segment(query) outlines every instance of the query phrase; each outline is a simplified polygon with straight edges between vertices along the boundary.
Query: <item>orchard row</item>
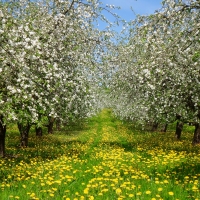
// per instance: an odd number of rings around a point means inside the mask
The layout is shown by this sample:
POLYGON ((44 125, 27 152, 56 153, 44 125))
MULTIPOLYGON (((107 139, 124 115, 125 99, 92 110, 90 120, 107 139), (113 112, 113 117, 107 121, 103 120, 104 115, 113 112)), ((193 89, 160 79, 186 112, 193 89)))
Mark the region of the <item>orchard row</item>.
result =
POLYGON ((108 56, 104 52, 107 46, 111 45, 109 38, 113 35, 109 30, 109 21, 107 30, 100 31, 96 28, 96 24, 100 21, 106 20, 101 13, 102 9, 112 12, 113 7, 103 5, 96 1, 83 1, 39 0, 35 1, 23 0, 13 1, 9 0, 0 2, 0 107, 0 155, 4 157, 5 151, 5 143, 6 125, 10 123, 17 123, 21 136, 21 146, 27 146, 28 142, 28 133, 31 126, 35 125, 39 132, 41 132, 41 127, 46 125, 51 129, 53 121, 57 121, 66 123, 88 116, 95 111, 94 106, 96 104, 95 95, 97 89, 96 81, 100 75, 96 74, 97 65, 101 68, 103 57, 108 56))
POLYGON ((111 91, 111 100, 114 111, 117 115, 124 119, 131 119, 141 124, 150 123, 155 125, 159 123, 168 124, 177 121, 180 129, 183 123, 189 123, 195 126, 195 130, 193 144, 200 142, 200 48, 200 2, 193 0, 164 0, 162 9, 149 16, 139 16, 131 22, 126 30, 126 42, 121 41, 119 44, 117 57, 113 57, 113 61, 117 64, 119 70, 115 70, 112 80, 110 83, 111 91))

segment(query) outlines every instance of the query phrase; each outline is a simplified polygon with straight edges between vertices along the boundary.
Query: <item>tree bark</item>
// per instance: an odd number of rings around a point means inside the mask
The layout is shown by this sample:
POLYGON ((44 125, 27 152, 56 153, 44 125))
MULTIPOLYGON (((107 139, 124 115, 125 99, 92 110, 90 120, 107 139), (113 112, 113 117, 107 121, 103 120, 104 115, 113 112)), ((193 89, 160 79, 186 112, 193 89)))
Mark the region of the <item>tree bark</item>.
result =
POLYGON ((200 143, 200 124, 198 123, 195 124, 195 129, 194 133, 193 140, 192 144, 195 145, 200 143))
POLYGON ((162 132, 166 132, 167 130, 168 124, 164 124, 162 131, 161 129, 162 132))
POLYGON ((54 119, 53 117, 49 117, 48 119, 49 121, 47 126, 48 128, 48 134, 53 134, 53 131, 54 119))
POLYGON ((181 122, 177 122, 176 127, 175 138, 176 136, 177 140, 180 140, 183 127, 184 124, 181 122))
POLYGON ((158 125, 160 125, 156 122, 153 122, 152 128, 151 131, 156 131, 158 129, 158 125))
POLYGON ((21 137, 21 145, 20 143, 21 147, 27 147, 28 145, 28 139, 29 133, 31 126, 29 122, 28 121, 25 125, 21 123, 18 123, 18 127, 21 137))
POLYGON ((41 137, 43 133, 42 131, 42 127, 35 127, 36 135, 36 136, 41 137))
POLYGON ((6 126, 3 121, 3 117, 1 114, 0 119, 0 157, 5 157, 5 142, 6 130, 6 126))
POLYGON ((56 130, 59 131, 61 130, 61 120, 60 119, 56 119, 56 130))

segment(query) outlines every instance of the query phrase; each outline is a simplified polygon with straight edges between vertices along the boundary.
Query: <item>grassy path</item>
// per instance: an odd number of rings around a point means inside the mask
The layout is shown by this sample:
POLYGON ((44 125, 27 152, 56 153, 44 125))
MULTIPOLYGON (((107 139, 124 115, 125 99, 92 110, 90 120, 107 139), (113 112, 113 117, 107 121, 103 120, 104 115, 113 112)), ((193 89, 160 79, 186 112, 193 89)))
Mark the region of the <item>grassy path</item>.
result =
POLYGON ((9 145, 8 151, 17 154, 17 158, 14 159, 0 160, 0 200, 15 199, 31 200, 36 199, 49 200, 47 199, 58 200, 64 199, 68 200, 95 199, 99 200, 142 199, 146 200, 167 199, 196 199, 200 198, 199 189, 200 166, 199 147, 191 147, 190 140, 191 135, 186 133, 181 142, 174 141, 173 133, 168 132, 167 135, 160 133, 143 133, 131 130, 129 126, 114 118, 110 110, 103 110, 99 115, 88 120, 83 129, 76 127, 69 131, 64 129, 60 132, 53 135, 48 135, 39 139, 33 136, 30 139, 30 147, 25 149, 18 149, 14 148, 18 139, 14 134, 8 135, 7 141, 9 145))

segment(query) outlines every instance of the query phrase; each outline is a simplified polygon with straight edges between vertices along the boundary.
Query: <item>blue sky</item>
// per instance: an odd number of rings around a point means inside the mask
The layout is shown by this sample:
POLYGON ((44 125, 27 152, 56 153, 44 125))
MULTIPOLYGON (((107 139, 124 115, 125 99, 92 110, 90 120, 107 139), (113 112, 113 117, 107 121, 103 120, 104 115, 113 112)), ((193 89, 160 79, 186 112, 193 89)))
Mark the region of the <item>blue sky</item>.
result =
MULTIPOLYGON (((127 21, 133 20, 135 18, 135 14, 146 15, 153 14, 155 11, 160 9, 162 5, 161 4, 162 0, 101 0, 102 3, 106 5, 106 4, 111 5, 119 6, 122 8, 119 10, 116 9, 114 12, 118 14, 120 16, 127 21), (131 7, 133 8, 134 12, 134 13, 132 12, 131 7)), ((107 13, 104 12, 105 16, 112 21, 113 19, 111 15, 107 13)), ((103 24, 100 24, 100 28, 103 27, 103 24)), ((119 29, 121 28, 116 28, 119 29)))

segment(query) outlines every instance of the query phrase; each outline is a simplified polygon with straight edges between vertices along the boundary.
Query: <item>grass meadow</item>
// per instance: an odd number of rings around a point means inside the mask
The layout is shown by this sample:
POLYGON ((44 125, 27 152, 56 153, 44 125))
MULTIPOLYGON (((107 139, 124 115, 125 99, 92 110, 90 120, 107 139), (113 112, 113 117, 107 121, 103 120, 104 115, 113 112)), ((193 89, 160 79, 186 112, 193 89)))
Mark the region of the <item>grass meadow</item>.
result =
POLYGON ((191 146, 193 128, 188 127, 184 131, 181 141, 177 141, 174 137, 174 129, 165 133, 158 132, 156 133, 139 131, 129 124, 116 119, 112 115, 110 110, 103 110, 99 115, 88 120, 81 126, 77 126, 70 128, 63 128, 63 130, 52 135, 45 134, 42 138, 36 138, 33 129, 30 135, 29 144, 29 148, 19 148, 19 134, 17 128, 14 126, 7 130, 6 149, 7 153, 15 156, 0 159, 0 200, 20 199, 23 200, 89 200, 122 200, 120 199, 169 200, 200 199, 200 146, 191 146))

